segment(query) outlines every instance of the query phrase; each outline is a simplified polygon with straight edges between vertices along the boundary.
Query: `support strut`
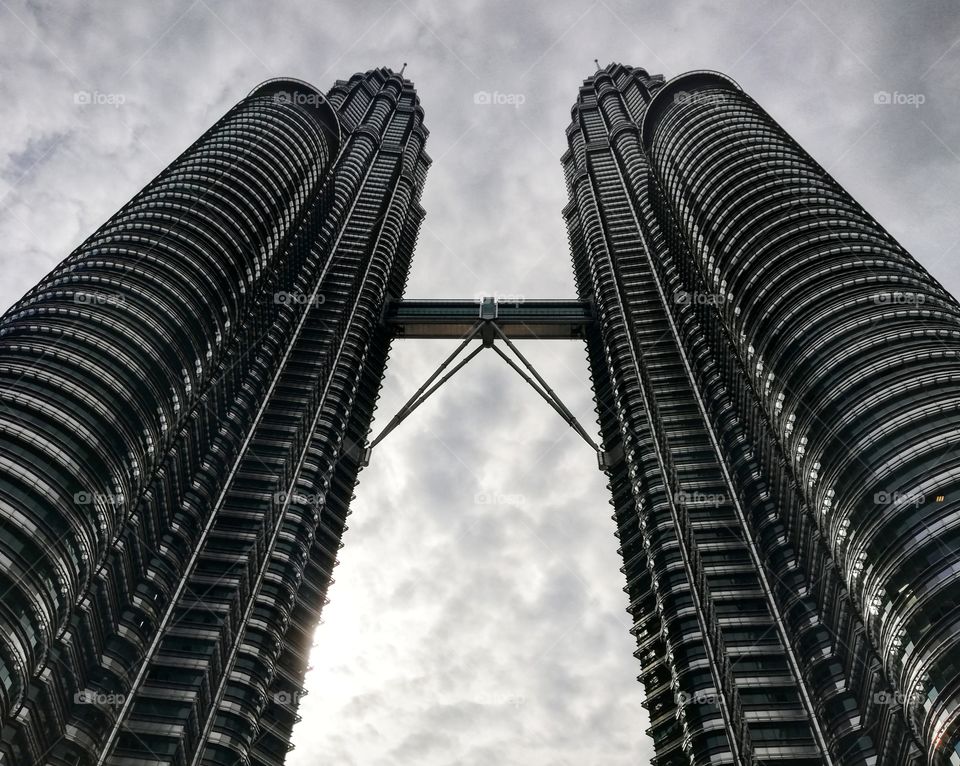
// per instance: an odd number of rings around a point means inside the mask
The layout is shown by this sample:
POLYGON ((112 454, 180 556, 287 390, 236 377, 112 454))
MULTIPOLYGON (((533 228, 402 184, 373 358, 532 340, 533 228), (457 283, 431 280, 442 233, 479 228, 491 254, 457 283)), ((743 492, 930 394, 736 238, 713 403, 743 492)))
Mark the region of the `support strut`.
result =
POLYGON ((498 326, 494 325, 495 332, 514 353, 533 376, 542 388, 538 387, 508 356, 494 346, 494 350, 556 410, 577 433, 600 455, 603 451, 591 438, 573 414, 564 404, 535 368, 502 331, 498 326))
POLYGON ((479 320, 456 348, 437 368, 401 408, 373 441, 365 448, 360 461, 361 466, 369 465, 371 451, 378 444, 431 395, 478 354, 482 350, 483 346, 477 348, 432 386, 431 385, 449 365, 468 345, 473 338, 477 336, 485 323, 479 320))
POLYGON ((374 440, 365 448, 360 463, 361 467, 369 465, 372 449, 376 446, 403 421, 446 382, 485 348, 491 348, 556 411, 597 454, 599 467, 603 470, 609 467, 609 456, 590 436, 577 419, 531 363, 507 336, 497 324, 495 312, 492 316, 481 313, 481 320, 475 324, 460 344, 437 368, 401 408, 374 440), (445 374, 441 374, 478 334, 483 342, 445 374), (498 336, 515 355, 529 374, 493 342, 498 336))

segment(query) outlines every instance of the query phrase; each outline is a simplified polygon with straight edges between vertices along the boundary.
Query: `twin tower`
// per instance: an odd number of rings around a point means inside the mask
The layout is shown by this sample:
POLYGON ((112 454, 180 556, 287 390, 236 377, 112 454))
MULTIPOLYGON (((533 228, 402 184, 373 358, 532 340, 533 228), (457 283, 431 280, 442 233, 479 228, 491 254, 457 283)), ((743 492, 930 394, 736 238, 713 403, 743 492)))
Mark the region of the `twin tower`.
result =
MULTIPOLYGON (((606 473, 658 766, 725 764, 944 766, 960 761, 960 305, 730 78, 700 70, 668 80, 616 63, 598 71, 580 87, 562 161, 569 197, 566 218, 579 300, 550 303, 512 318, 489 302, 457 304, 458 317, 433 316, 436 326, 469 320, 471 336, 488 346, 557 326, 587 346, 606 473)), ((331 581, 392 338, 432 309, 401 300, 423 211, 419 200, 429 165, 422 110, 411 82, 385 68, 337 82, 326 96, 299 80, 269 80, 250 93, 0 318, 0 764, 7 766, 282 766, 287 752, 314 630, 331 581)))

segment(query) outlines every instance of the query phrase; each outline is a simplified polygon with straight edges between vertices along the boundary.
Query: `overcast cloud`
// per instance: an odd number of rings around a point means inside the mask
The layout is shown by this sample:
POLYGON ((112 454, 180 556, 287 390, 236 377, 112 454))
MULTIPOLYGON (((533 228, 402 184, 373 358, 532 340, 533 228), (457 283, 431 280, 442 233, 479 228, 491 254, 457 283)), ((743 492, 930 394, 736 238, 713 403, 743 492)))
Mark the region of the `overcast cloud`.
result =
MULTIPOLYGON (((594 70, 593 59, 629 63, 671 76, 693 68, 718 69, 734 77, 954 294, 960 291, 958 198, 960 194, 960 19, 955 2, 788 0, 777 2, 697 2, 416 0, 325 2, 0 2, 0 303, 7 307, 253 86, 270 76, 298 76, 323 89, 356 71, 406 63, 425 107, 433 162, 423 200, 426 211, 407 296, 472 297, 482 294, 572 297, 574 290, 561 208, 566 203, 559 160, 577 87, 594 70), (475 104, 478 91, 518 95, 522 105, 475 104), (877 92, 913 96, 913 103, 876 104, 877 92)), ((362 477, 324 623, 319 629, 290 766, 322 764, 637 764, 652 754, 642 698, 605 484, 589 449, 500 359, 484 353, 380 446, 362 477)), ((595 431, 584 350, 579 344, 554 341, 522 346, 565 401, 595 431)), ((382 426, 445 354, 446 343, 409 341, 395 345, 378 413, 382 426)))

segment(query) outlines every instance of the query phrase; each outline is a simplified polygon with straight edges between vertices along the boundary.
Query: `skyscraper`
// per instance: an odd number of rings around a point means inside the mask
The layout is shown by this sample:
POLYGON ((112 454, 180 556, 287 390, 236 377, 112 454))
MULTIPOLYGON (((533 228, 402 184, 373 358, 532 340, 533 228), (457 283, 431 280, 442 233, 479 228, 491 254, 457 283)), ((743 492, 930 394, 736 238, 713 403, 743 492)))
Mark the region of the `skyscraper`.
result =
POLYGON ((0 603, 0 762, 6 764, 283 764, 312 637, 336 560, 360 457, 390 341, 379 321, 386 301, 402 293, 423 210, 418 202, 428 165, 422 110, 411 82, 382 68, 337 83, 326 97, 303 81, 273 80, 258 86, 0 319, 0 554, 3 597, 0 603))
MULTIPOLYGON (((332 576, 392 337, 462 337, 496 349, 598 452, 610 487, 658 766, 737 764, 910 766, 960 764, 960 563, 960 449, 960 305, 732 80, 716 72, 696 71, 666 81, 641 69, 612 64, 586 80, 574 108, 563 162, 570 201, 565 210, 579 299, 499 307, 496 301, 401 301, 423 210, 419 201, 428 167, 422 111, 411 82, 384 68, 337 82, 326 96, 300 80, 271 80, 256 88, 3 316, 0 328, 0 764, 74 766, 283 764, 289 746, 311 641, 332 576), (521 368, 495 345, 512 337, 586 340, 603 444, 599 448, 525 357, 521 368)), ((426 390, 454 358, 449 358, 386 430, 477 353, 477 349, 426 390)))
POLYGON ((958 486, 960 305, 736 83, 715 71, 694 71, 667 81, 638 68, 610 65, 583 82, 573 113, 563 162, 570 201, 565 211, 580 299, 593 301, 598 321, 587 342, 612 494, 657 764, 959 764, 960 664, 959 491, 958 486))

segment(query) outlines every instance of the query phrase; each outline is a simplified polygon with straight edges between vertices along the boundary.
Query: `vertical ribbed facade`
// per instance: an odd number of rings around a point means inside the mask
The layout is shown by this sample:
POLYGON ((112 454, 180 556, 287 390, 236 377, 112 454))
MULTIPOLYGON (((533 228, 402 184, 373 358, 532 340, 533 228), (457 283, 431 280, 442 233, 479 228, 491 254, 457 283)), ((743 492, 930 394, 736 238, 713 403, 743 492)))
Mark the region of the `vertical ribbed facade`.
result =
POLYGON ((717 72, 692 72, 669 81, 636 68, 612 65, 585 81, 575 106, 563 160, 570 200, 565 213, 580 298, 595 301, 599 321, 588 349, 605 449, 618 460, 609 476, 657 763, 960 764, 956 749, 960 711, 960 579, 956 556, 960 523, 958 398, 960 305, 735 83, 717 72))
POLYGON ((243 100, 0 319, 0 576, 5 595, 0 604, 0 764, 283 764, 313 633, 329 586, 368 427, 387 357, 389 338, 379 324, 385 301, 402 295, 422 211, 418 201, 428 165, 422 112, 411 83, 388 70, 375 70, 336 85, 327 97, 299 80, 268 81, 243 100))

